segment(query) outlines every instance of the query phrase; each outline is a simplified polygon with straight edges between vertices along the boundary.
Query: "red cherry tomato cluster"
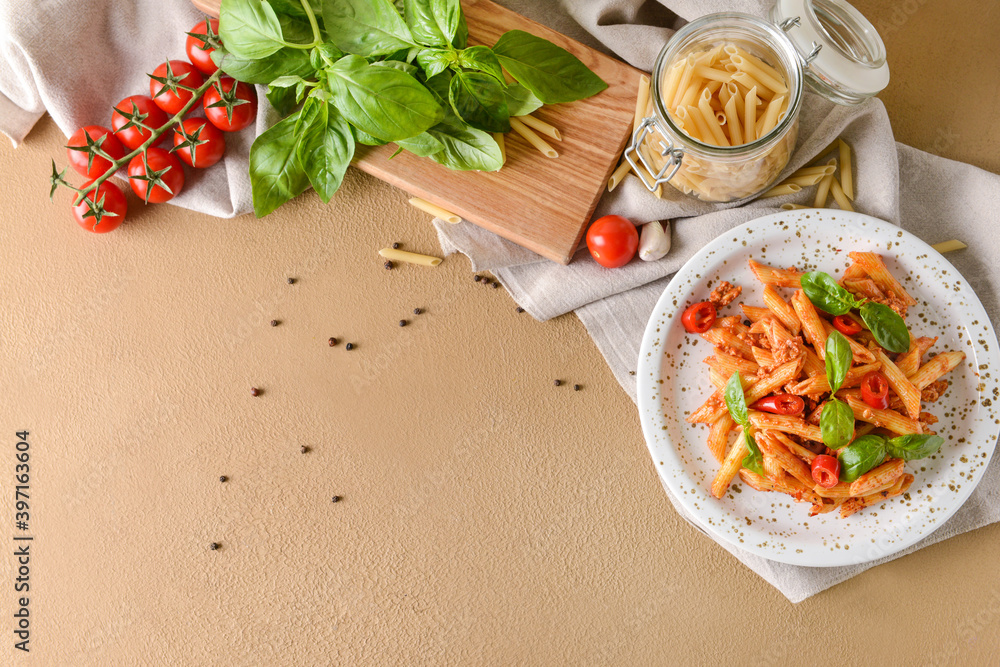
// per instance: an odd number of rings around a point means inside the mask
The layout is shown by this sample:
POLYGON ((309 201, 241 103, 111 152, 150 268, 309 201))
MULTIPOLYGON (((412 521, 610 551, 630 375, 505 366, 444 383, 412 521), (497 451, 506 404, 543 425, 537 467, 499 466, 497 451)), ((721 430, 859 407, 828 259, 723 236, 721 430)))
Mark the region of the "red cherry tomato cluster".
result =
MULTIPOLYGON (((257 102, 254 88, 223 75, 204 94, 200 104, 195 103, 191 109, 202 108, 205 116, 174 119, 194 97, 196 92, 219 69, 210 57, 218 43, 218 19, 200 21, 188 34, 186 51, 189 61, 170 60, 156 67, 150 76, 149 95, 132 95, 120 101, 112 111, 110 127, 88 125, 75 132, 67 144, 69 161, 74 170, 87 178, 86 187, 113 167, 113 160, 118 161, 150 140, 154 132, 176 121, 169 148, 152 146, 128 161, 127 172, 132 190, 147 203, 164 203, 180 193, 185 183, 184 164, 193 168, 207 168, 220 161, 225 152, 224 132, 239 131, 251 125, 256 118, 257 102)), ((73 210, 77 222, 87 230, 98 233, 112 231, 122 223, 128 210, 123 191, 111 181, 104 181, 96 190, 89 193, 73 210)), ((58 173, 52 183, 66 183, 58 173)))

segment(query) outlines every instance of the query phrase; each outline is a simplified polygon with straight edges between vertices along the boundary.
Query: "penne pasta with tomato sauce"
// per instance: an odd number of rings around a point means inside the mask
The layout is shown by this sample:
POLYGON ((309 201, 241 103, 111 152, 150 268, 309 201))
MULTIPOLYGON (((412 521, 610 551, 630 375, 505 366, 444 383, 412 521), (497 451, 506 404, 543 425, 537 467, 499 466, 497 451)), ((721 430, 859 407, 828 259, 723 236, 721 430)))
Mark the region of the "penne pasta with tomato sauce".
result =
POLYGON ((889 271, 881 255, 871 252, 850 252, 852 263, 839 278, 789 267, 780 269, 749 259, 750 269, 761 285, 763 303, 736 303, 736 315, 720 316, 718 312, 739 297, 742 289, 723 281, 708 301, 690 307, 700 309, 698 318, 681 318, 690 333, 698 333, 715 348, 704 360, 714 393, 685 420, 706 425, 708 451, 721 466, 710 488, 715 498, 724 499, 732 482, 741 482, 757 491, 783 494, 810 505, 808 516, 837 513, 842 519, 907 492, 915 477, 905 469, 908 461, 931 455, 943 442, 930 428, 938 419, 923 407, 937 400, 949 385, 943 377, 965 361, 962 351, 944 351, 928 359, 924 358, 939 338, 911 334, 905 324, 906 309, 918 303, 889 271), (874 312, 892 322, 869 320, 874 312), (696 320, 701 328, 690 328, 687 322, 696 320), (869 302, 880 306, 863 308, 869 302))

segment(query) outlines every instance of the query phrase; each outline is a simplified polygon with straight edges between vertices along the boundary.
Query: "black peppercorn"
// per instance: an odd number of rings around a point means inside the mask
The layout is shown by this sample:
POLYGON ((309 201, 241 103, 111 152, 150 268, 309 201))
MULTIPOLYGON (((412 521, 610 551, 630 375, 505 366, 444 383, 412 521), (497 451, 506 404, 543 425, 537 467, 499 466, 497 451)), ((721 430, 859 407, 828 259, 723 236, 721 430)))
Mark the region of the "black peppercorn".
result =
POLYGON ((561 380, 557 379, 556 379, 553 384, 558 387, 559 385, 560 387, 562 383, 561 380))
POLYGON ((252 387, 251 390, 251 395, 255 397, 260 395, 261 391, 256 387, 252 387))
POLYGON ((345 347, 346 350, 351 350, 354 348, 354 344, 352 343, 347 343, 345 347))
POLYGON ((338 341, 335 337, 330 337, 328 341, 328 345, 332 347, 336 345, 338 341))
POLYGON ((341 500, 341 496, 338 495, 334 495, 331 500, 331 501, 335 503, 340 501, 341 500))
POLYGON ((394 264, 390 261, 386 261, 384 264, 384 268, 387 270, 390 270, 394 268, 394 264))
POLYGON ((399 322, 399 326, 401 327, 405 327, 407 325, 407 321, 405 320, 400 320, 399 322))
POLYGON ((273 327, 277 327, 279 324, 279 320, 275 319, 273 319, 272 321, 271 319, 270 325, 273 327))
POLYGON ((475 282, 479 282, 482 280, 482 276, 481 276, 477 274, 477 275, 474 276, 474 280, 475 282))
POLYGON ((580 384, 575 384, 574 387, 574 391, 580 391, 582 387, 581 386, 580 384))
POLYGON ((303 454, 305 454, 309 452, 310 451, 309 447, 305 446, 301 446, 300 451, 303 454))
POLYGON ((518 313, 522 313, 526 311, 525 310, 523 307, 518 306, 516 309, 517 314, 518 313))
POLYGON ((391 247, 394 249, 398 249, 400 248, 400 244, 398 242, 394 242, 391 247))
POLYGON ((752 326, 752 322, 749 320, 744 320, 743 324, 748 327, 752 326))
POLYGON ((636 375, 636 372, 634 371, 629 371, 629 375, 632 376, 636 375))
POLYGON ((228 480, 227 476, 223 475, 219 477, 219 481, 221 482, 224 483, 228 480))
POLYGON ((290 276, 287 280, 287 283, 290 285, 294 284, 296 281, 296 279, 291 277, 290 276))
POLYGON ((499 288, 500 287, 500 283, 495 281, 492 283, 492 287, 495 289, 499 288))
POLYGON ((209 546, 211 550, 218 550, 220 546, 218 543, 212 542, 209 546))
POLYGON ((413 311, 414 316, 415 315, 419 315, 423 313, 422 309, 418 308, 415 308, 413 311))

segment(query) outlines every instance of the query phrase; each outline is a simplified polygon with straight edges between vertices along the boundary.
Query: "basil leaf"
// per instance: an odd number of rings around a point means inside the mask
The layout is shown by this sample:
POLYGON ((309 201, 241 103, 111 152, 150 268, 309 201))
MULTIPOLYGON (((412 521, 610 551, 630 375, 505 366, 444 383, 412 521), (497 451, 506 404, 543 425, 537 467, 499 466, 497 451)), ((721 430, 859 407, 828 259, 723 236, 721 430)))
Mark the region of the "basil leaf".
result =
POLYGON ((515 79, 524 85, 546 104, 569 102, 592 96, 607 88, 607 84, 581 62, 576 56, 548 41, 520 30, 512 30, 501 36, 493 49, 501 64, 515 79))
POLYGON ((427 78, 431 79, 447 69, 456 59, 454 53, 446 50, 438 49, 423 49, 417 53, 416 58, 417 62, 424 71, 427 78))
POLYGON ((450 85, 453 75, 450 71, 444 71, 437 75, 428 78, 425 83, 426 88, 436 97, 445 109, 446 113, 450 112, 450 108, 449 95, 450 85))
POLYGON ((459 49, 463 49, 467 47, 468 37, 468 28, 464 12, 460 14, 459 21, 454 38, 453 38, 451 43, 454 48, 459 49))
POLYGON ((430 128, 443 118, 443 110, 430 92, 413 77, 403 72, 387 67, 374 67, 358 56, 350 55, 343 58, 327 69, 334 103, 349 122, 362 131, 384 141, 394 141, 411 137, 430 128))
POLYGON ((300 112, 296 112, 276 124, 256 138, 250 150, 249 163, 253 205, 258 218, 267 215, 278 207, 304 191, 309 185, 309 181, 296 156, 297 137, 295 131, 300 112))
POLYGON ((294 87, 305 80, 296 75, 286 75, 284 76, 278 77, 269 83, 269 87, 276 87, 283 88, 294 87))
POLYGON ((390 142, 379 139, 368 134, 357 128, 352 126, 351 129, 356 142, 364 145, 373 146, 380 146, 390 142))
MULTIPOLYGON (((305 19, 307 15, 300 0, 269 0, 276 13, 295 17, 305 19)), ((320 19, 320 15, 322 11, 322 4, 321 0, 309 0, 309 3, 317 18, 320 19)))
POLYGON ((307 76, 315 70, 310 63, 309 55, 306 51, 285 47, 266 57, 252 59, 239 57, 222 49, 215 49, 211 55, 212 61, 228 75, 239 81, 256 84, 267 84, 280 76, 307 76))
POLYGON ((504 91, 505 97, 507 101, 509 113, 511 117, 526 115, 533 112, 542 106, 542 102, 529 90, 519 83, 515 82, 506 87, 504 91))
POLYGON ((877 435, 866 435, 856 439, 837 454, 841 464, 840 481, 850 483, 881 463, 885 457, 886 449, 885 439, 877 435))
POLYGON ((300 116, 300 124, 299 140, 295 154, 313 187, 324 202, 328 202, 340 186, 344 175, 354 154, 355 147, 354 138, 349 125, 335 107, 315 97, 310 97, 305 101, 300 116))
POLYGON ((898 313, 883 304, 870 301, 861 306, 860 313, 862 319, 868 327, 878 344, 887 350, 897 353, 903 353, 909 350, 910 344, 910 336, 904 320, 898 313))
POLYGON ((457 121, 453 122, 449 121, 438 125, 428 130, 428 134, 441 142, 444 146, 443 150, 429 156, 434 161, 450 169, 459 170, 498 171, 503 165, 502 155, 499 146, 490 134, 470 127, 457 121))
POLYGON ((846 446, 854 435, 855 419, 854 414, 849 405, 832 397, 824 406, 821 416, 820 425, 823 443, 834 450, 846 446))
POLYGON ((269 103, 279 115, 284 116, 290 113, 295 107, 297 103, 295 90, 290 88, 269 87, 265 95, 269 103))
POLYGON ((406 62, 398 60, 384 60, 371 63, 373 67, 389 67, 403 72, 415 77, 418 74, 419 70, 416 66, 406 62))
POLYGON ((506 132, 510 131, 509 112, 504 95, 503 86, 494 78, 486 74, 473 72, 459 72, 452 79, 449 91, 449 100, 454 111, 461 119, 474 128, 490 132, 506 132))
POLYGON ((276 52, 284 46, 281 24, 271 5, 265 0, 222 0, 220 12, 220 36, 225 45, 226 50, 242 58, 253 59, 266 57, 276 52))
POLYGON ((444 150, 446 145, 428 131, 410 138, 397 141, 397 145, 419 156, 424 157, 431 156, 444 150))
POLYGON ((944 439, 938 435, 916 434, 908 434, 887 440, 887 452, 890 457, 908 460, 922 459, 937 452, 944 443, 944 439))
POLYGON ((759 475, 764 475, 762 454, 752 434, 744 432, 745 442, 749 452, 741 462, 741 466, 759 475))
POLYGON ((326 31, 330 38, 342 51, 364 56, 374 56, 385 55, 413 46, 413 37, 405 22, 391 2, 387 0, 323 0, 323 15, 326 31))
POLYGON ((312 49, 309 53, 310 62, 315 69, 320 70, 334 63, 346 54, 330 42, 325 42, 312 49))
POLYGON ((800 279, 802 289, 814 306, 828 313, 835 315, 842 315, 847 313, 853 308, 858 308, 862 304, 854 298, 852 294, 838 284, 833 277, 826 273, 817 271, 803 274, 800 279))
POLYGON ((727 408, 731 417, 738 425, 745 426, 748 422, 748 412, 740 375, 737 370, 730 378, 724 390, 724 397, 727 408))
POLYGON ((462 67, 485 73, 492 76, 506 87, 506 81, 504 78, 502 69, 498 59, 489 47, 479 45, 462 50, 458 55, 458 64, 462 67))
POLYGON ((403 16, 415 40, 420 44, 428 46, 443 46, 450 45, 459 28, 460 20, 463 15, 460 0, 403 0, 403 16))
POLYGON ((853 361, 853 354, 847 338, 837 330, 833 330, 827 338, 825 349, 825 363, 826 375, 831 388, 831 394, 836 393, 840 388, 853 361))

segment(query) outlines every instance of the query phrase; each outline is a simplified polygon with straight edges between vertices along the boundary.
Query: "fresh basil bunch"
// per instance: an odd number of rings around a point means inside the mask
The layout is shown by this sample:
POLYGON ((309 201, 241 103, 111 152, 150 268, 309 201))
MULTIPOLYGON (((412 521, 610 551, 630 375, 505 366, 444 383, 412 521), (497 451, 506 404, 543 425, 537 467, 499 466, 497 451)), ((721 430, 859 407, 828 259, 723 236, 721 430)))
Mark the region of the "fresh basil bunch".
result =
POLYGON ((749 452, 740 465, 759 475, 763 475, 763 456, 752 433, 752 429, 748 417, 748 410, 740 376, 737 370, 730 378, 725 388, 724 396, 728 411, 734 422, 743 427, 744 436, 749 452))
POLYGON ((921 459, 936 453, 944 443, 944 439, 937 435, 913 434, 887 439, 879 435, 871 434, 858 438, 847 447, 841 450, 838 455, 841 463, 840 479, 844 482, 851 482, 883 462, 886 456, 908 460, 921 459))
POLYGON ((325 202, 337 191, 358 143, 373 145, 395 142, 401 148, 455 170, 497 171, 503 163, 499 146, 489 133, 510 131, 510 117, 527 114, 544 104, 562 103, 590 97, 608 86, 571 53, 543 39, 519 30, 504 33, 493 47, 467 46, 468 30, 459 0, 222 0, 219 30, 224 46, 213 53, 213 59, 226 74, 244 82, 268 85, 267 99, 284 118, 256 139, 249 158, 254 210, 261 217, 312 186, 325 202), (516 80, 507 84, 504 69, 516 80))
POLYGON ((879 345, 892 352, 901 353, 908 351, 910 344, 910 336, 905 323, 900 315, 887 306, 868 300, 858 300, 849 292, 838 284, 834 278, 826 273, 817 271, 801 275, 801 287, 814 306, 833 315, 845 315, 853 309, 858 309, 861 317, 879 345))

